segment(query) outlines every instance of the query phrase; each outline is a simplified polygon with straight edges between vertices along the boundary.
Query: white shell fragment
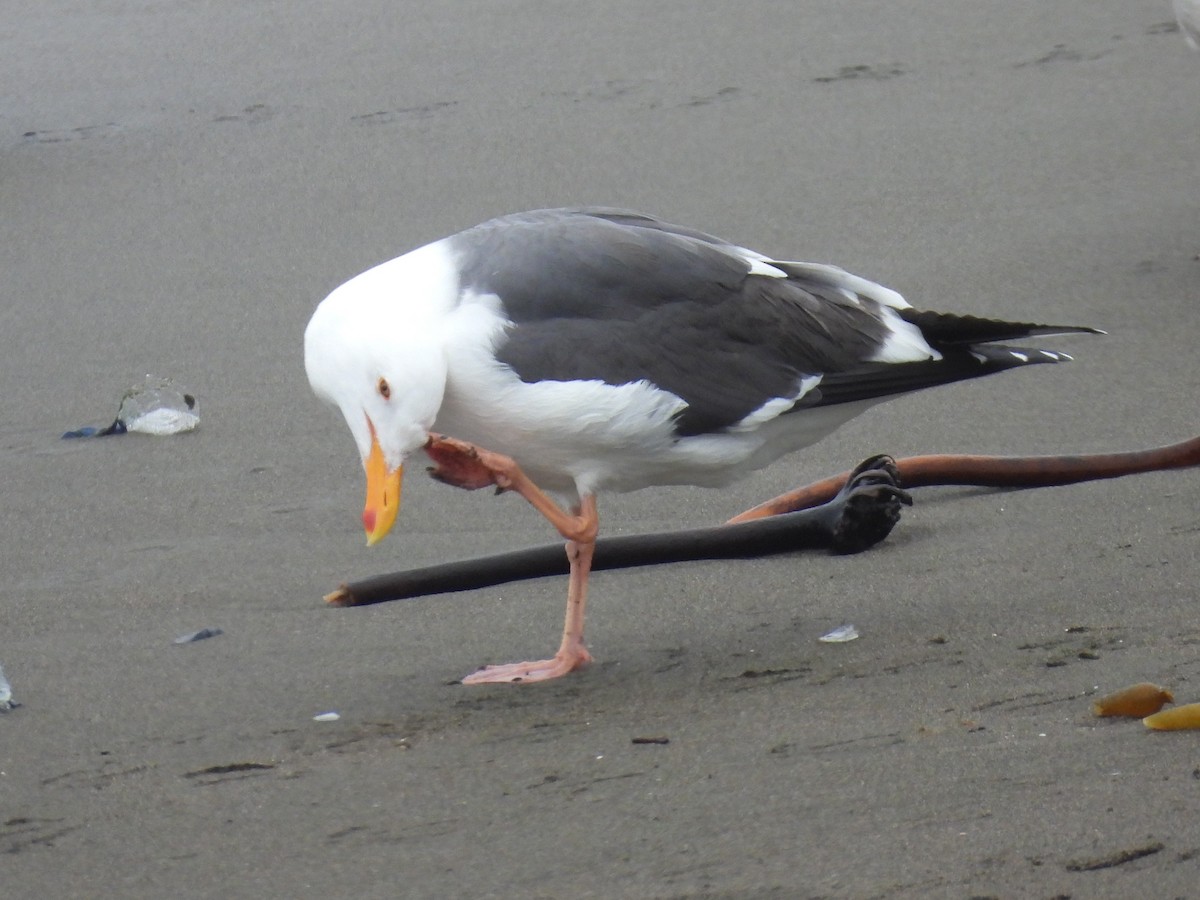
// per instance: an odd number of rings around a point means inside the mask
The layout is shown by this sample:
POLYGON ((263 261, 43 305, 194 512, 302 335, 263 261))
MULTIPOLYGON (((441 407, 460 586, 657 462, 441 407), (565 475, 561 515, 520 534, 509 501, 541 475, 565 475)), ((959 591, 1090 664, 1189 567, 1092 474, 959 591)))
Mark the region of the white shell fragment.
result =
POLYGON ((157 408, 149 411, 130 421, 127 425, 128 431, 160 436, 174 434, 192 430, 198 425, 199 417, 192 412, 163 408, 157 408))
POLYGON ((2 667, 0 667, 0 711, 7 711, 19 705, 12 698, 12 694, 11 687, 4 675, 2 667))
POLYGON ((319 713, 313 717, 313 721, 320 722, 328 722, 340 720, 340 714, 333 711, 319 713))
POLYGON ((147 375, 143 384, 132 387, 123 394, 118 416, 128 431, 162 436, 193 430, 199 423, 198 407, 194 395, 173 383, 171 379, 147 375))
POLYGON ((853 624, 846 624, 833 629, 818 639, 822 642, 835 643, 848 642, 856 639, 860 636, 859 633, 853 624))

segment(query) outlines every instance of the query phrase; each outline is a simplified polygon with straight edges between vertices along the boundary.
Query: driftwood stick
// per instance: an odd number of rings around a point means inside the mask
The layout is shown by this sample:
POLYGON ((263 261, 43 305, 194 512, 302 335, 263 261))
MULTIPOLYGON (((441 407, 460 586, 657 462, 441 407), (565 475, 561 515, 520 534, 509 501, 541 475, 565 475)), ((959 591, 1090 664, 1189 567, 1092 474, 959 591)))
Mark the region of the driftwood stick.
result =
MULTIPOLYGON (((889 457, 873 457, 852 471, 842 488, 826 504, 732 526, 728 525, 599 539, 596 545, 591 569, 611 569, 689 560, 747 558, 803 549, 826 549, 845 554, 860 552, 884 539, 898 521, 901 506, 912 503, 908 494, 897 487, 894 463, 889 457)), ((561 545, 552 545, 387 574, 344 585, 324 599, 333 606, 357 606, 436 593, 484 587, 512 581, 568 573, 568 561, 561 545)))
MULTIPOLYGON (((861 467, 790 492, 739 514, 724 525, 698 529, 600 539, 592 569, 608 569, 701 559, 746 558, 802 549, 834 546, 829 515, 826 505, 836 498, 861 467)), ((1148 450, 1106 454, 1018 457, 967 455, 927 455, 903 458, 894 463, 904 488, 950 485, 1020 488, 1055 486, 1200 465, 1200 436, 1182 442, 1148 450)), ((512 581, 567 573, 566 559, 561 546, 552 545, 383 575, 343 585, 324 599, 333 606, 353 606, 495 585, 512 581)), ((874 539, 854 549, 865 549, 874 539)))
MULTIPOLYGON (((896 461, 901 485, 907 489, 926 486, 972 486, 1022 488, 1068 485, 1085 481, 1115 478, 1128 475, 1200 465, 1200 436, 1185 441, 1147 450, 1100 454, 1020 457, 969 455, 927 455, 902 458, 896 461)), ((806 486, 767 501, 730 519, 726 524, 736 524, 819 505, 834 496, 850 476, 847 472, 806 486)))
MULTIPOLYGON (((806 548, 829 547, 832 539, 828 528, 820 524, 814 510, 805 509, 731 526, 722 525, 696 529, 602 538, 597 541, 592 567, 592 571, 702 559, 748 558, 806 548)), ((346 584, 324 598, 334 606, 358 606, 437 593, 474 589, 508 582, 569 573, 568 560, 560 543, 391 573, 346 584)))

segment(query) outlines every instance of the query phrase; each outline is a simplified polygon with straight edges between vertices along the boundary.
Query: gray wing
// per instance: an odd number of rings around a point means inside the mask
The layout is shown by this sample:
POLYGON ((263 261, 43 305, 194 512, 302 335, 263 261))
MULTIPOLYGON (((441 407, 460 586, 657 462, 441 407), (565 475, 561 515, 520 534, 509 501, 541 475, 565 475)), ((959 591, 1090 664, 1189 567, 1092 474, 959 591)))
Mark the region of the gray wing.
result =
MULTIPOLYGON (((688 404, 675 425, 682 436, 730 427, 772 399, 797 397, 802 379, 817 374, 850 371, 862 366, 878 348, 889 330, 878 314, 879 304, 854 295, 826 279, 804 277, 804 266, 785 277, 753 274, 758 256, 712 236, 618 209, 541 210, 497 219, 455 236, 464 288, 498 295, 513 325, 496 354, 526 382, 545 380, 599 380, 615 385, 645 380, 678 396, 688 404)), ((802 399, 806 405, 821 401, 819 392, 802 399)))

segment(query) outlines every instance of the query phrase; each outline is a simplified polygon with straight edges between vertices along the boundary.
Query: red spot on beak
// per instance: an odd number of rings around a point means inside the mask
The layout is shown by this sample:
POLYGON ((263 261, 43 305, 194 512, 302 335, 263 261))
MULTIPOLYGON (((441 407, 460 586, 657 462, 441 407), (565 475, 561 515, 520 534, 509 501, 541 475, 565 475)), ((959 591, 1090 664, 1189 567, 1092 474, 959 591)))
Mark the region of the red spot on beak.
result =
POLYGON ((370 452, 364 464, 367 481, 366 499, 362 518, 369 546, 379 542, 391 529, 396 517, 401 494, 403 468, 398 465, 393 470, 389 468, 373 425, 367 418, 372 440, 370 452))

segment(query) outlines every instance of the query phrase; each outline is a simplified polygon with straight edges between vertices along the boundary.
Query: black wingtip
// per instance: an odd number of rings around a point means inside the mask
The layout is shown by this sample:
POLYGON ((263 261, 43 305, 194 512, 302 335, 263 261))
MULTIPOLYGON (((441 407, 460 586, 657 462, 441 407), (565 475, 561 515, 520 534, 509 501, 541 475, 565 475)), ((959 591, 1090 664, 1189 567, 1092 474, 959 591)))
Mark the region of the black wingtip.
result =
POLYGON ((1089 326, 1038 325, 1031 334, 1039 335, 1055 335, 1079 333, 1083 334, 1104 335, 1108 335, 1107 331, 1089 326))
POLYGON ((902 318, 919 328, 927 341, 934 346, 971 345, 1041 336, 1081 333, 1103 335, 1107 332, 1088 326, 1071 326, 1009 321, 972 316, 941 313, 911 309, 899 310, 902 318))

